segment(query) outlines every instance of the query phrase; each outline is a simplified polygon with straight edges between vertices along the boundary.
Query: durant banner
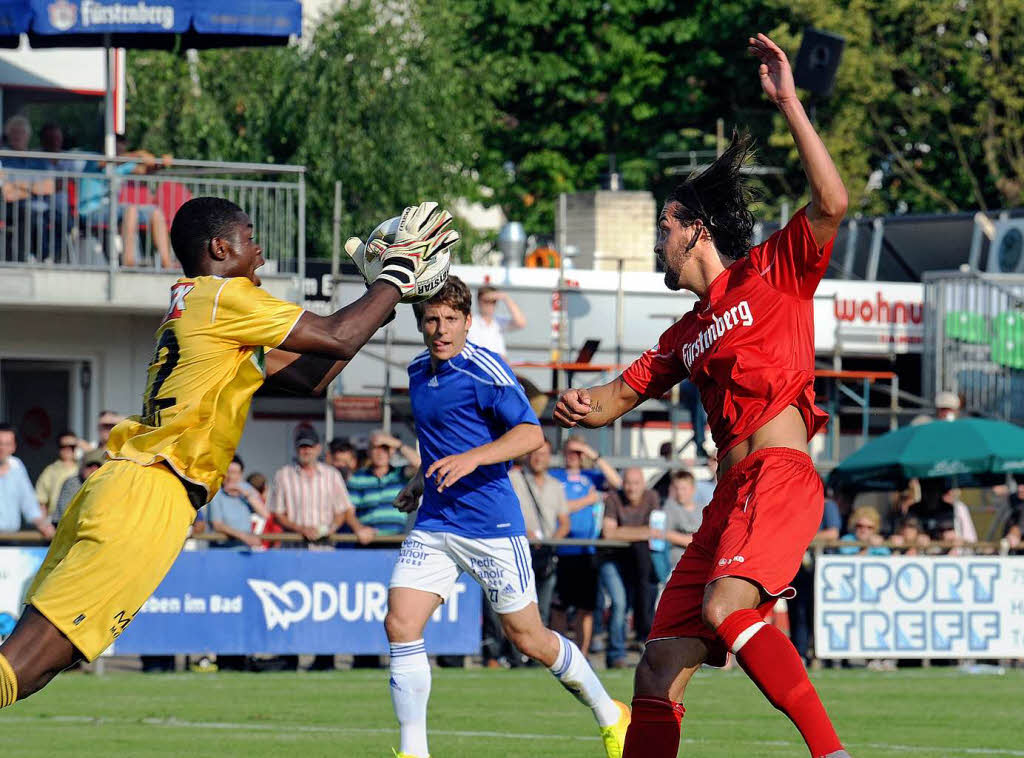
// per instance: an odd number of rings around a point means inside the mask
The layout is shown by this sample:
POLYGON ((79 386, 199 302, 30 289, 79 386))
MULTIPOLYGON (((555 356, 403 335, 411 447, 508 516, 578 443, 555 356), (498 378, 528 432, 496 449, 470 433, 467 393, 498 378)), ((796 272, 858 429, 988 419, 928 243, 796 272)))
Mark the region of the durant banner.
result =
POLYGON ((894 557, 860 557, 820 556, 816 563, 815 592, 815 651, 819 658, 1024 658, 1024 557, 894 557))
MULTIPOLYGON (((312 653, 387 654, 388 645, 383 626, 387 605, 387 586, 397 554, 396 550, 343 550, 323 551, 273 550, 259 553, 214 549, 182 553, 164 581, 115 644, 115 653, 159 654, 201 652, 244 654, 257 653, 312 653)), ((477 584, 460 579, 449 598, 428 623, 424 635, 428 652, 447 654, 477 653, 480 645, 481 593, 477 584)))
MULTIPOLYGON (((230 550, 210 549, 183 552, 161 585, 114 644, 114 654, 166 654, 212 652, 226 654, 278 653, 310 653, 387 654, 388 646, 382 625, 387 605, 387 585, 397 554, 396 550, 339 550, 319 552, 276 550, 256 553, 230 550)), ((481 592, 475 583, 460 578, 449 599, 428 622, 424 635, 428 652, 444 654, 478 653, 481 627, 481 592)), ((9 634, 21 612, 24 594, 46 553, 46 548, 0 548, 0 639, 9 634)))

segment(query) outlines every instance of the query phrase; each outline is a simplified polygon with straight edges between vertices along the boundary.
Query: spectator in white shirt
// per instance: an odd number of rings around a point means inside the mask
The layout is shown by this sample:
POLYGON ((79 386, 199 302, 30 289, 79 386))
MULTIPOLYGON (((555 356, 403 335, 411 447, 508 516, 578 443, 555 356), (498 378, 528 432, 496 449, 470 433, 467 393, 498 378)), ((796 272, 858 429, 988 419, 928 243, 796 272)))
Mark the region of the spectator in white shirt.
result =
POLYGON ((470 342, 488 349, 504 357, 506 353, 505 332, 523 329, 527 322, 521 310, 508 294, 488 285, 479 288, 477 295, 477 315, 472 320, 468 336, 470 342), (499 301, 504 303, 508 313, 499 315, 496 312, 499 301))

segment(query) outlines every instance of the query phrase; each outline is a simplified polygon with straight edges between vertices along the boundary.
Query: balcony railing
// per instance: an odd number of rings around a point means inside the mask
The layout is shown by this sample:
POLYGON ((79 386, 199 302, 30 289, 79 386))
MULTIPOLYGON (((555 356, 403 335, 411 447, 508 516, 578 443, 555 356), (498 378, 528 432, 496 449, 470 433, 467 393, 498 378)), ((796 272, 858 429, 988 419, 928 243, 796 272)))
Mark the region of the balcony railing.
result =
POLYGON ((192 197, 211 195, 234 201, 250 215, 267 262, 263 274, 301 274, 304 269, 305 223, 305 167, 182 160, 148 165, 138 157, 105 158, 101 155, 81 153, 52 153, 0 150, 0 187, 3 211, 0 215, 0 265, 36 266, 120 270, 178 270, 167 235, 177 209, 192 197))
POLYGON ((929 398, 937 391, 948 390, 964 395, 967 410, 1024 424, 1024 276, 983 274, 975 272, 929 272, 924 275, 925 289, 925 330, 923 364, 924 393, 929 398))

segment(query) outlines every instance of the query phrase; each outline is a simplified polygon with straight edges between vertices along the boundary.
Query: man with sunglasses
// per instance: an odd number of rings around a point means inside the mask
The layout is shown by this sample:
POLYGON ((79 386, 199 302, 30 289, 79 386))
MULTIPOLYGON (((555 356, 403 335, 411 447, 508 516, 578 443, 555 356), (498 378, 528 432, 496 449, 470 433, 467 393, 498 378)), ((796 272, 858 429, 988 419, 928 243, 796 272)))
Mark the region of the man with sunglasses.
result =
POLYGON ((45 467, 36 482, 35 490, 38 501, 47 514, 52 514, 56 506, 64 482, 78 471, 78 464, 76 460, 76 453, 80 442, 74 432, 68 430, 60 434, 57 439, 58 458, 45 467))

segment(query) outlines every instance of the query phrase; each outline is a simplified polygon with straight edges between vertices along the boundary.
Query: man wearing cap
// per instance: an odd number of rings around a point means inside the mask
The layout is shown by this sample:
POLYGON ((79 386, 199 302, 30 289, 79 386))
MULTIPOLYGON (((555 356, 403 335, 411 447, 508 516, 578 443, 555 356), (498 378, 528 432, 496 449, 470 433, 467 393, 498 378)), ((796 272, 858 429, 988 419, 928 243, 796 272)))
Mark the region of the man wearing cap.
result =
POLYGON ((279 469, 275 475, 269 502, 270 510, 284 530, 300 534, 309 542, 316 542, 337 531, 343 524, 347 524, 363 545, 375 537, 375 530, 360 524, 352 507, 344 481, 336 469, 319 461, 321 448, 319 437, 312 427, 301 427, 295 438, 296 462, 279 469))
POLYGON ((414 447, 407 445, 397 438, 380 430, 375 430, 369 437, 369 465, 354 472, 347 481, 348 490, 358 518, 362 524, 374 527, 378 533, 390 535, 401 534, 406 531, 407 515, 394 506, 395 499, 409 481, 420 464, 420 457, 414 447), (392 458, 397 451, 405 458, 406 466, 393 465, 392 458))
POLYGON ((947 391, 937 392, 935 401, 936 409, 936 416, 937 420, 954 421, 959 415, 961 407, 960 397, 955 393, 947 391))
POLYGON ((125 419, 123 415, 111 410, 104 410, 99 413, 97 424, 97 439, 94 441, 79 440, 79 446, 83 451, 87 451, 97 449, 105 450, 107 446, 110 435, 115 426, 125 419))
POLYGON ((81 488, 88 477, 102 466, 106 458, 106 452, 102 447, 88 452, 83 455, 77 472, 65 480, 50 514, 52 523, 57 524, 63 515, 71 501, 81 488))

